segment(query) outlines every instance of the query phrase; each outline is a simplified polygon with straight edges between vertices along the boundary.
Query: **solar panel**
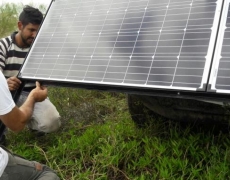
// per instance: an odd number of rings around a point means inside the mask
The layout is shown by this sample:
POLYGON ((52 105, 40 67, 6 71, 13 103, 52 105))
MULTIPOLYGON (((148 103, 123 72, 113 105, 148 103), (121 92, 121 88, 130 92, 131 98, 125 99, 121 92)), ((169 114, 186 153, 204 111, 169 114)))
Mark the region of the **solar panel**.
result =
POLYGON ((215 43, 223 2, 223 0, 110 0, 54 0, 51 4, 44 21, 22 68, 18 77, 29 80, 33 79, 46 81, 59 82, 82 85, 88 84, 92 84, 104 86, 132 87, 136 88, 199 91, 205 91, 209 76, 215 43))
POLYGON ((210 84, 209 89, 209 91, 214 91, 218 93, 230 93, 230 1, 226 0, 224 6, 222 15, 218 37, 214 59, 212 71, 209 84, 210 84))

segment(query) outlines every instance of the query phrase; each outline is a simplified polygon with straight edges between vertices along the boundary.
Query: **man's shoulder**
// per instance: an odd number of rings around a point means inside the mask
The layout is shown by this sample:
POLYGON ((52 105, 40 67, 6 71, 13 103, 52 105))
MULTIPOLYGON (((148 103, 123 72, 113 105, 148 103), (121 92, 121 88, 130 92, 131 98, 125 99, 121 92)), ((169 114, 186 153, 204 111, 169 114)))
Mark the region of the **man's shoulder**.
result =
POLYGON ((11 39, 11 33, 10 35, 3 37, 0 38, 0 40, 9 39, 11 39))
POLYGON ((10 44, 12 40, 12 39, 10 34, 9 36, 1 38, 0 40, 0 44, 6 46, 6 47, 10 46, 10 44))
POLYGON ((14 32, 13 32, 9 35, 0 39, 0 43, 6 46, 11 46, 9 45, 13 42, 15 42, 15 37, 18 32, 16 31, 14 32))

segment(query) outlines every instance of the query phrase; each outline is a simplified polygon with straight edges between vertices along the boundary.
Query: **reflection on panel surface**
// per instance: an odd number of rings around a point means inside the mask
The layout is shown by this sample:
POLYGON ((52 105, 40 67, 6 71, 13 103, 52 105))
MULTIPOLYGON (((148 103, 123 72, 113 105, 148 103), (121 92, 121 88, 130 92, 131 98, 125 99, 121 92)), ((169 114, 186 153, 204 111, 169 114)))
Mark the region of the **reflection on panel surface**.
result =
POLYGON ((230 42, 230 1, 226 0, 224 6, 221 21, 217 44, 216 46, 216 50, 214 58, 213 66, 209 83, 210 85, 210 90, 213 91, 225 93, 230 93, 230 42))
POLYGON ((78 82, 127 86, 174 89, 181 89, 196 90, 203 87, 203 83, 207 83, 207 75, 209 71, 218 25, 219 9, 222 5, 222 0, 142 0, 106 0, 102 1, 94 0, 60 0, 53 1, 31 50, 21 71, 20 77, 27 78, 60 81, 78 82))

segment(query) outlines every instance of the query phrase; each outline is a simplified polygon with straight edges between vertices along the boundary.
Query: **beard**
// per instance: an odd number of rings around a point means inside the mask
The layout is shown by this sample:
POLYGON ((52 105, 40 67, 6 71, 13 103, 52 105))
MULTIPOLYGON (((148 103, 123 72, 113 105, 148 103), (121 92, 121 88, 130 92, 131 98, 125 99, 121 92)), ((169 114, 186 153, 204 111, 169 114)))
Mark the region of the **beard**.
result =
POLYGON ((24 37, 21 33, 21 39, 25 46, 26 47, 30 47, 34 39, 35 38, 28 37, 24 37))

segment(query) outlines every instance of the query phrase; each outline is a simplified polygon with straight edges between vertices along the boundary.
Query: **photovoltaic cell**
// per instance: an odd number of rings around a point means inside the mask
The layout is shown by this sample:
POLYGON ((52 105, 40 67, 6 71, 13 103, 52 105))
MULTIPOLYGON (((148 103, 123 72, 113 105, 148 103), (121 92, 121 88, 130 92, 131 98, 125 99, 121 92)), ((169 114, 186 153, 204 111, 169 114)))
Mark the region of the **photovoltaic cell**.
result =
POLYGON ((230 1, 226 0, 224 6, 221 21, 217 44, 216 47, 216 53, 215 53, 213 66, 210 80, 209 85, 210 83, 210 91, 214 91, 224 93, 230 93, 230 1))
POLYGON ((20 72, 19 77, 23 79, 37 79, 58 82, 73 82, 87 84, 87 83, 124 86, 153 88, 174 89, 178 89, 195 91, 199 89, 204 90, 207 83, 218 26, 223 0, 108 0, 56 0, 51 3, 49 10, 32 47, 20 72))

